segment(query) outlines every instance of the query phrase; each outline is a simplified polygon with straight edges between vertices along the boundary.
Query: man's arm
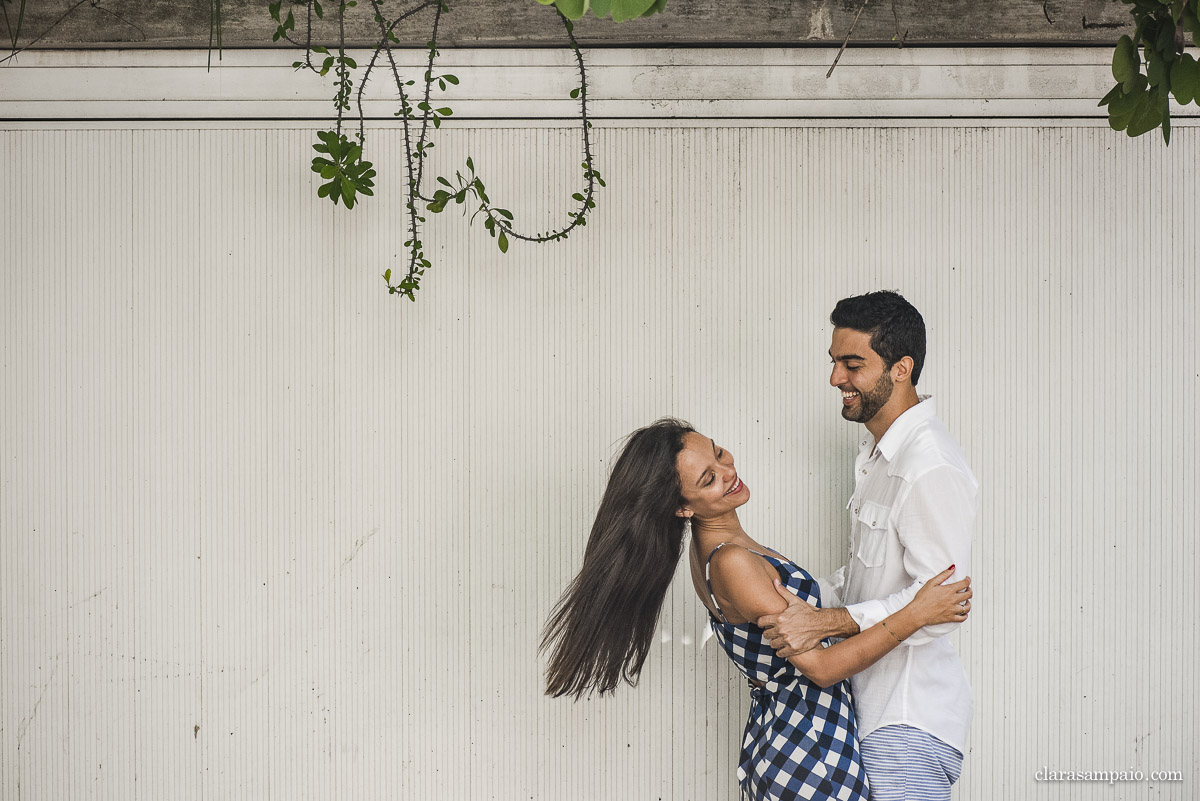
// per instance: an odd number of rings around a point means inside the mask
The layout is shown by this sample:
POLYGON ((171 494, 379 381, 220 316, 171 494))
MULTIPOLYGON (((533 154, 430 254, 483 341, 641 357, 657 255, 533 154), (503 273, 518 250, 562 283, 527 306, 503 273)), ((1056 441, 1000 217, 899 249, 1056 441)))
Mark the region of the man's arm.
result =
MULTIPOLYGON (((814 608, 785 589, 777 579, 774 587, 789 605, 782 612, 757 618, 756 624, 765 629, 764 636, 783 659, 803 653, 816 647, 827 637, 849 637, 859 632, 859 625, 843 607, 814 608)), ((822 603, 841 603, 837 594, 844 582, 845 565, 829 577, 820 579, 822 603)))
MULTIPOLYGON (((885 598, 869 600, 848 606, 847 611, 861 629, 866 629, 901 609, 911 600, 926 580, 953 564, 957 568, 950 581, 966 574, 969 570, 971 529, 975 513, 974 490, 968 477, 955 468, 946 465, 937 467, 918 478, 903 505, 896 520, 897 533, 904 548, 903 564, 906 574, 917 578, 911 585, 885 598)), ((905 641, 905 645, 920 645, 952 632, 958 623, 946 623, 923 628, 905 641)))

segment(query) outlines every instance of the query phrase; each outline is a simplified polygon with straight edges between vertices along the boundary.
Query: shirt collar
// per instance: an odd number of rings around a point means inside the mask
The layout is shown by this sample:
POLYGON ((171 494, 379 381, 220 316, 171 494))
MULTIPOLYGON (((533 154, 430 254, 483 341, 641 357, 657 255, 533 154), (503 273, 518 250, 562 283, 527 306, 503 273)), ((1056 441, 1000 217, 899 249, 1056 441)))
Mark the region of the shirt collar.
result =
POLYGON ((867 452, 872 452, 876 449, 890 462, 916 428, 923 423, 936 416, 936 411, 932 397, 928 395, 918 395, 918 403, 901 414, 887 430, 877 444, 873 443, 870 433, 864 441, 864 447, 871 449, 867 452))

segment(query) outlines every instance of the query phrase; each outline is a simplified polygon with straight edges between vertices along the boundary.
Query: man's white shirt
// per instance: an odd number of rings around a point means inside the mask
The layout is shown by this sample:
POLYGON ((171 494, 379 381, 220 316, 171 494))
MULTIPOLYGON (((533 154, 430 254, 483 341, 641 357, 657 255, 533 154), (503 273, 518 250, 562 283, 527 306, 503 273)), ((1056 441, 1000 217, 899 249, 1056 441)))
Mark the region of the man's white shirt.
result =
MULTIPOLYGON (((849 503, 852 523, 848 564, 820 582, 823 607, 843 605, 863 631, 907 605, 925 581, 954 564, 953 582, 968 574, 972 525, 977 509, 977 483, 959 447, 937 416, 932 399, 922 395, 918 404, 899 415, 877 444, 869 433, 855 462, 855 492, 849 503)), ((959 624, 950 623, 922 628, 869 668, 851 678, 859 737, 863 738, 884 725, 905 724, 922 729, 964 753, 973 709, 970 687, 957 652, 946 636, 959 624)))

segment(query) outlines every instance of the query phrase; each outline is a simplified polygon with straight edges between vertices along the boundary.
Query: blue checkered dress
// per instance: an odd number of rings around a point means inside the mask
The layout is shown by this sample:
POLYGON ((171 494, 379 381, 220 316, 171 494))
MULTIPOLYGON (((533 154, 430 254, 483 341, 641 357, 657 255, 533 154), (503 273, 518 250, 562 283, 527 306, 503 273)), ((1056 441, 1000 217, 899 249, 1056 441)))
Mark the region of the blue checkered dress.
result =
MULTIPOLYGON (((706 582, 714 606, 720 614, 720 619, 710 614, 710 623, 717 639, 741 672, 749 679, 765 685, 751 688, 752 702, 744 734, 737 773, 744 799, 756 801, 787 801, 793 799, 868 800, 867 776, 862 765, 848 681, 843 681, 823 690, 775 653, 763 636, 763 629, 751 623, 733 624, 726 622, 713 593, 708 569, 715 552, 729 543, 723 543, 711 552, 705 565, 706 582)), ((804 570, 776 555, 753 551, 769 561, 778 570, 782 584, 802 600, 820 607, 820 591, 817 582, 804 570)))

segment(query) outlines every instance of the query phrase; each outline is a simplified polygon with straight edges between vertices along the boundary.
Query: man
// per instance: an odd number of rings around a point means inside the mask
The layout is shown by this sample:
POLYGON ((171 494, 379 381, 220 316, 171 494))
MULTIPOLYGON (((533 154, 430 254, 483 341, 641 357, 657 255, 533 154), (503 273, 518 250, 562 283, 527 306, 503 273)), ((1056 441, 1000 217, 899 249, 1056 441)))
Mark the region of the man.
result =
MULTIPOLYGON (((850 562, 820 584, 823 610, 816 610, 779 588, 790 603, 787 611, 759 619, 775 649, 784 657, 815 647, 823 636, 848 637, 879 622, 909 602, 926 579, 955 564, 954 582, 968 571, 972 522, 977 508, 977 484, 960 449, 936 415, 932 400, 915 392, 925 358, 925 325, 919 312, 898 293, 882 291, 840 300, 832 312, 831 385, 841 391, 842 417, 865 425, 868 433, 855 463, 855 490, 848 506, 851 513, 850 562)), ((946 637, 958 623, 924 627, 871 667, 851 679, 863 760, 870 782, 873 801, 950 799, 950 786, 959 778, 972 712, 971 690, 957 653, 946 637)))

